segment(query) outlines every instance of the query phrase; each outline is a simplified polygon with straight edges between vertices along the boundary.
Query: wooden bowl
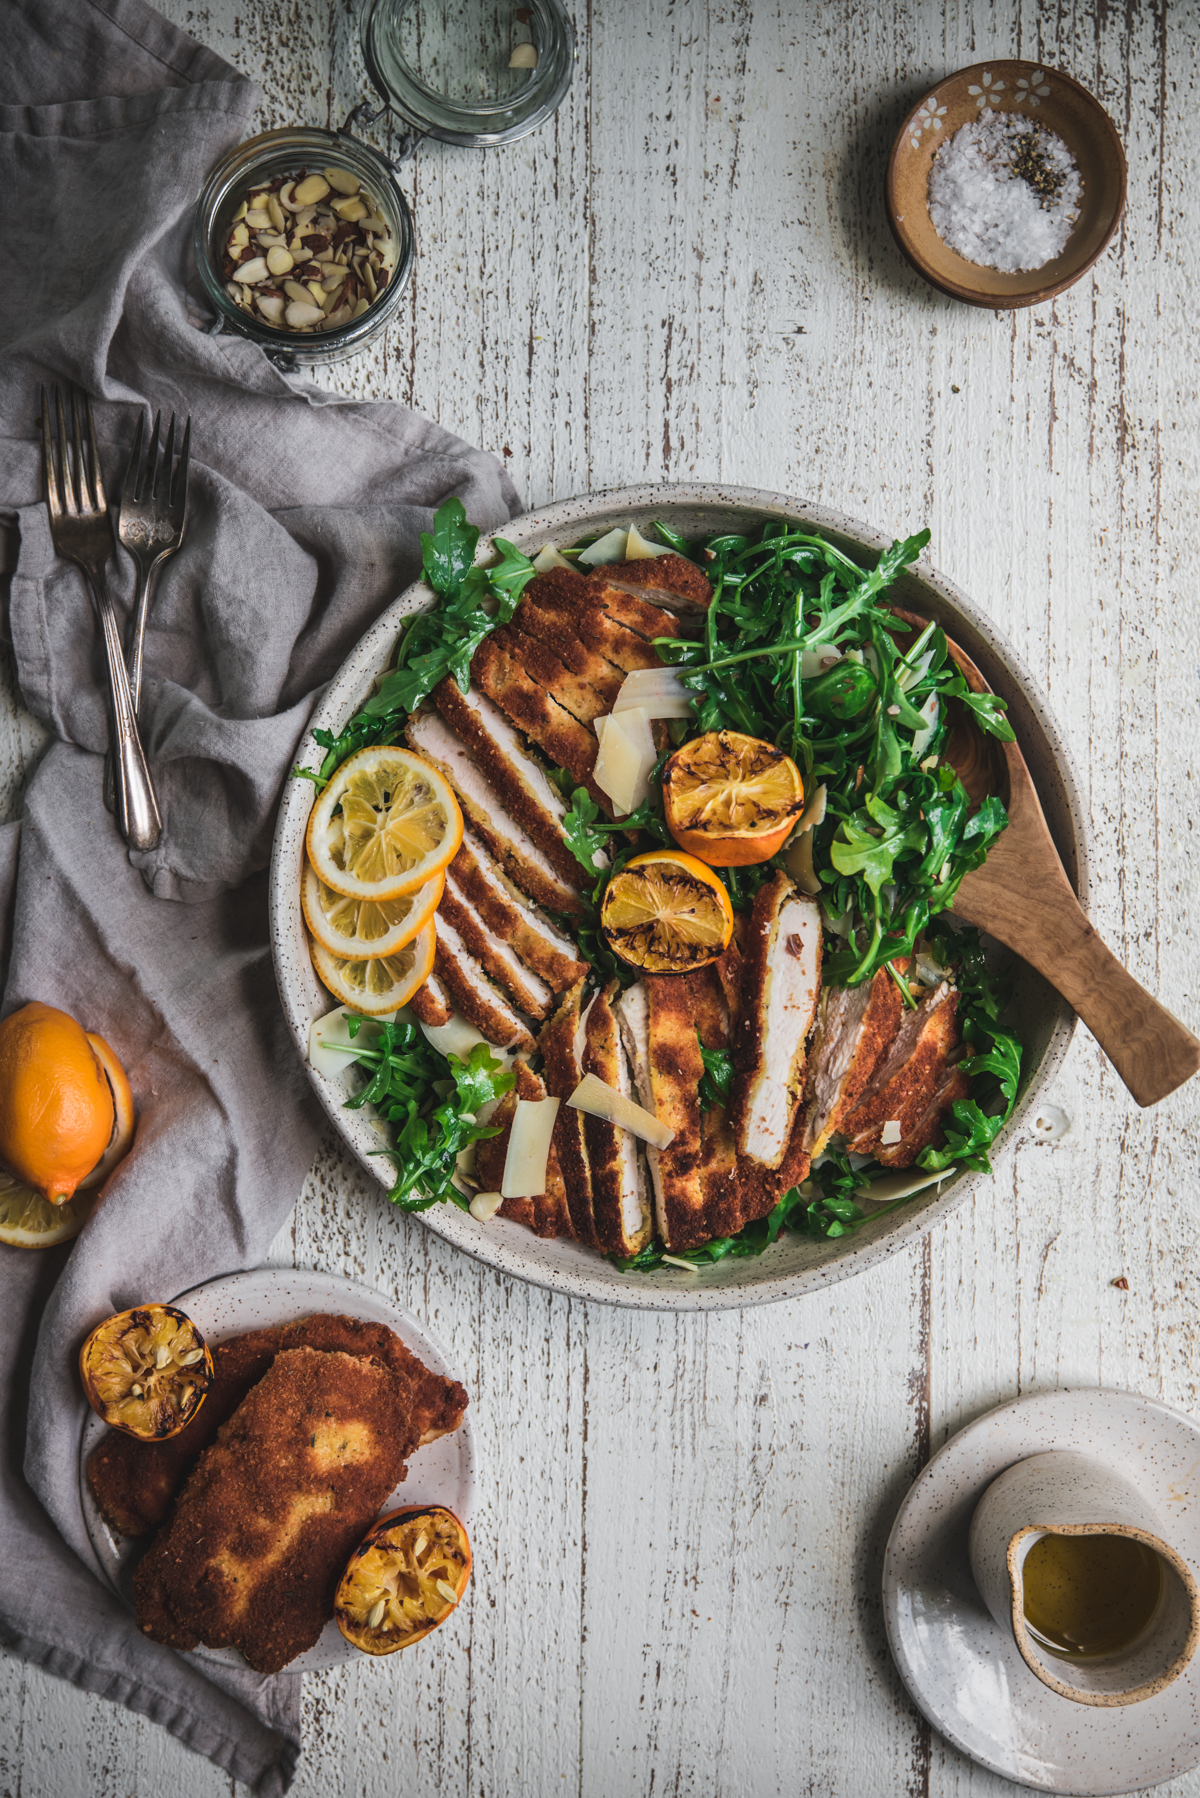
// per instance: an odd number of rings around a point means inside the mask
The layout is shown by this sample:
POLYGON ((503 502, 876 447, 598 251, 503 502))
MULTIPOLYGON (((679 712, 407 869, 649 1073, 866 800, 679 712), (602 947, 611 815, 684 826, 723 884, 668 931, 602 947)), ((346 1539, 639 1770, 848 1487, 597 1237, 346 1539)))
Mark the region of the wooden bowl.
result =
POLYGON ((886 174, 887 217, 899 249, 917 272, 938 289, 970 304, 997 309, 1027 306, 1057 295, 1080 279, 1104 251, 1116 231, 1126 203, 1127 173, 1124 151, 1114 125, 1095 97, 1070 75, 1029 62, 1000 60, 973 65, 946 78, 915 106, 895 139, 886 174), (935 231, 927 206, 927 187, 932 161, 941 144, 983 110, 1023 114, 1044 125, 1064 141, 1078 165, 1083 185, 1082 209, 1062 254, 1036 269, 1008 273, 975 264, 951 249, 935 231))

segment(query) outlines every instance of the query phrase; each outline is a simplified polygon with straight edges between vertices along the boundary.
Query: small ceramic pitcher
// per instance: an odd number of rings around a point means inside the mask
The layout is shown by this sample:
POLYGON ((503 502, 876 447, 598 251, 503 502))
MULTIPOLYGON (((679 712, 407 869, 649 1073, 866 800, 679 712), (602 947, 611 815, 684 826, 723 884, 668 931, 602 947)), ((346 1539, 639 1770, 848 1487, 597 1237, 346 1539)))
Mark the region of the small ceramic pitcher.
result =
POLYGON ((1118 1706, 1151 1698, 1166 1688, 1187 1667, 1200 1641, 1200 1590, 1191 1569, 1164 1538, 1160 1521, 1144 1494, 1107 1466, 1081 1453, 1051 1450, 1012 1465, 989 1486, 974 1512, 969 1535, 970 1564, 978 1589, 998 1626, 1012 1631, 1020 1654, 1037 1678, 1062 1697, 1085 1705, 1118 1706), (1111 1653, 1076 1658, 1044 1647, 1027 1626, 1023 1569, 1031 1548, 1044 1536, 1122 1536, 1139 1542, 1158 1554, 1162 1568, 1161 1595, 1151 1617, 1134 1640, 1111 1653))

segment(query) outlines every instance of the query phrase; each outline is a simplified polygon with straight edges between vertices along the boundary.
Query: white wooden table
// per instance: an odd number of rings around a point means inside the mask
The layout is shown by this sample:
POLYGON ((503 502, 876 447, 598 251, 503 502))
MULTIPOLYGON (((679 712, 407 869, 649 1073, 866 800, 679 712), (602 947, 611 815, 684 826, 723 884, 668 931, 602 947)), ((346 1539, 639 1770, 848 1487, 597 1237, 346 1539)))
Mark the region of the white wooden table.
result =
MULTIPOLYGON (((419 263, 399 321, 379 352, 321 377, 347 392, 397 396, 505 457, 528 505, 646 478, 718 478, 808 497, 900 534, 930 524, 932 560, 990 613, 1044 683, 1069 739, 1094 840, 1094 920, 1119 956, 1195 1028, 1200 1019, 1196 932, 1200 666, 1200 441, 1195 350, 1200 323, 1200 11, 1187 0, 1107 8, 1018 1, 590 0, 577 5, 579 67, 569 99, 541 133, 502 153, 423 146, 403 181, 416 213, 419 263), (937 77, 987 56, 1017 54, 1069 69, 1102 97, 1128 146, 1131 192, 1121 234, 1090 276, 1053 304, 997 315, 944 300, 908 271, 887 234, 881 193, 885 154, 902 115, 937 77)), ((973 1416, 1016 1394, 1072 1382, 1134 1388, 1196 1411, 1200 1083, 1140 1115, 1082 1027, 1053 1094, 1072 1122, 1060 1143, 1019 1145, 972 1205, 880 1269, 803 1302, 683 1320, 568 1302, 488 1273, 399 1215, 329 1136, 273 1257, 375 1283, 432 1323, 462 1363, 486 1459, 472 1596, 430 1652, 305 1679, 305 1751, 294 1792, 413 1798, 625 1798, 991 1796, 1013 1788, 944 1747, 907 1700, 884 1645, 879 1593, 882 1549, 900 1497, 931 1452, 973 1416)), ((231 1782, 145 1721, 8 1658, 0 1663, 0 1791, 27 1798, 216 1798, 231 1782)), ((169 0, 163 10, 265 85, 263 124, 338 123, 366 89, 349 0, 169 0)), ((6 763, 15 807, 30 737, 9 682, 6 763)), ((1200 1772, 1160 1791, 1200 1796, 1200 1772)))

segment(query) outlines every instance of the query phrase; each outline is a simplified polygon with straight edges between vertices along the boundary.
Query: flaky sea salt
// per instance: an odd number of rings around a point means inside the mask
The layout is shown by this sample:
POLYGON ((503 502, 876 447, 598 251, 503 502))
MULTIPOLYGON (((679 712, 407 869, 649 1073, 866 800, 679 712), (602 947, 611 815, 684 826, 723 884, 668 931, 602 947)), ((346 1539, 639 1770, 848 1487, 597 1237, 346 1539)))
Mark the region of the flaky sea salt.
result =
POLYGON ((928 180, 928 208, 933 225, 946 244, 969 261, 1007 273, 1039 268, 1062 253, 1081 208, 1082 181, 1076 164, 1062 138, 1020 114, 989 112, 961 127, 936 153, 928 180))

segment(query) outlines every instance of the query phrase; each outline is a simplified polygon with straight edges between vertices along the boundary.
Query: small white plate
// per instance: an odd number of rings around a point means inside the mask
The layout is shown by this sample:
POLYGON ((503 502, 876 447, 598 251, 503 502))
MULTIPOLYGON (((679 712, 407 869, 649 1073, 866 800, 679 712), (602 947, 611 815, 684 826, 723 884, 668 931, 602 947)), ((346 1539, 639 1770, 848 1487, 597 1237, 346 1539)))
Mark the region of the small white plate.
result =
POLYGON ((932 1725, 965 1755, 1012 1781, 1039 1790, 1088 1798, 1127 1793, 1177 1777, 1200 1764, 1200 1656, 1164 1693, 1138 1704, 1107 1709, 1073 1704, 1044 1686, 1024 1665, 1010 1633, 996 1626, 975 1588, 968 1561, 968 1528, 975 1506, 990 1482, 1012 1463, 1052 1448, 1093 1454, 1140 1486, 1159 1512, 1164 1536, 1200 1575, 1200 1424, 1154 1400, 1130 1393, 1085 1388, 1032 1395, 991 1411, 953 1437, 933 1459, 907 1495, 893 1526, 885 1554, 883 1582, 884 1615, 891 1652, 913 1700, 932 1725))
MULTIPOLYGON (((186 1292, 171 1301, 187 1314, 210 1342, 320 1313, 348 1316, 384 1324, 431 1370, 454 1381, 461 1377, 428 1329, 376 1291, 332 1275, 303 1270, 265 1268, 219 1279, 186 1292)), ((409 1460, 409 1475, 383 1506, 381 1515, 401 1504, 442 1504, 469 1526, 475 1494, 476 1457, 470 1409, 460 1430, 418 1449, 409 1460)), ((119 1536, 104 1522, 85 1479, 87 1460, 107 1428, 90 1410, 81 1435, 79 1470, 81 1499, 89 1537, 102 1575, 132 1611, 132 1572, 148 1544, 119 1536)), ((331 1620, 314 1646, 288 1664, 288 1671, 321 1671, 361 1658, 331 1620)), ((242 1668, 247 1664, 237 1650, 201 1647, 192 1652, 199 1658, 242 1668)))

